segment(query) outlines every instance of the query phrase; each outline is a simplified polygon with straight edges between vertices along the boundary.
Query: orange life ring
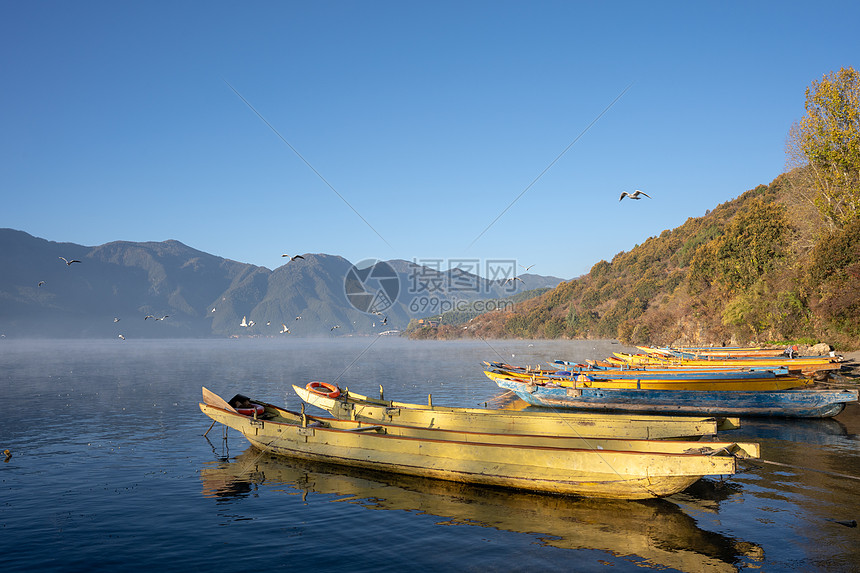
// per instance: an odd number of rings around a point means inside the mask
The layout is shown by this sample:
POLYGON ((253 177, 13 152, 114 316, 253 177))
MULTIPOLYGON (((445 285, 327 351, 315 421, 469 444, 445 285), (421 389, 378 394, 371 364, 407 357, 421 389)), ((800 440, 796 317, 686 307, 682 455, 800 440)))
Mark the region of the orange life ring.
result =
POLYGON ((306 385, 306 390, 330 398, 336 398, 340 396, 340 391, 337 386, 323 382, 311 382, 306 385))
POLYGON ((237 407, 236 409, 238 413, 247 416, 252 416, 256 413, 258 416, 262 415, 265 411, 264 405, 256 404, 252 404, 252 407, 237 407))

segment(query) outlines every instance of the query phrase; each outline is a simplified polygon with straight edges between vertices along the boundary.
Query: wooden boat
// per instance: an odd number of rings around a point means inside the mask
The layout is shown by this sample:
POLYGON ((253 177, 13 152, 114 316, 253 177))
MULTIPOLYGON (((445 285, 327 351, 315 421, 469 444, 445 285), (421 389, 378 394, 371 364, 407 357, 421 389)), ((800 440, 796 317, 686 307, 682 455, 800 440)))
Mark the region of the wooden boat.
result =
POLYGON ((761 357, 739 358, 705 358, 697 359, 693 358, 657 357, 650 355, 619 353, 614 353, 615 357, 632 364, 648 364, 655 365, 676 364, 686 366, 764 366, 787 367, 790 373, 801 373, 805 375, 812 375, 816 373, 841 369, 841 357, 817 356, 789 358, 773 358, 761 357))
POLYGON ((580 437, 647 439, 686 438, 716 434, 718 430, 738 429, 740 422, 738 418, 716 418, 712 417, 632 415, 603 413, 551 412, 448 407, 433 405, 432 401, 427 405, 405 403, 371 398, 342 388, 332 397, 333 392, 323 393, 307 387, 303 388, 293 385, 293 389, 303 401, 327 411, 336 418, 422 427, 483 432, 488 433, 527 434, 580 437))
MULTIPOLYGON (((636 346, 637 349, 647 354, 670 355, 674 353, 679 353, 695 355, 706 357, 724 357, 728 358, 739 357, 776 357, 789 356, 785 353, 791 349, 783 348, 738 347, 656 347, 636 346)), ((796 353, 796 346, 794 350, 796 353)))
POLYGON ((511 377, 494 377, 494 381, 502 388, 514 391, 521 399, 530 404, 543 407, 650 413, 693 414, 723 416, 773 416, 822 418, 835 416, 844 409, 846 403, 858 400, 858 390, 801 389, 773 391, 700 391, 666 390, 580 388, 567 388, 553 384, 535 384, 511 377))
POLYGON ((616 371, 627 372, 631 371, 670 372, 732 372, 769 371, 777 375, 787 375, 789 371, 787 367, 745 365, 735 366, 717 365, 699 366, 669 363, 641 364, 635 364, 615 358, 610 357, 605 360, 587 360, 583 363, 574 363, 562 360, 556 360, 547 364, 556 371, 576 371, 580 372, 603 371, 616 371))
POLYGON ((486 363, 494 367, 484 373, 492 379, 498 376, 509 376, 534 383, 543 382, 551 382, 561 386, 595 388, 621 388, 655 390, 784 390, 811 385, 812 381, 805 378, 787 375, 786 370, 780 370, 781 374, 766 368, 756 369, 713 371, 707 369, 671 370, 646 370, 576 369, 556 371, 515 367, 498 363, 486 363))
POLYGON ((678 373, 652 372, 604 372, 574 373, 567 375, 528 374, 503 370, 493 370, 484 372, 491 380, 500 377, 510 377, 533 383, 553 383, 560 386, 576 388, 679 390, 722 391, 751 391, 792 389, 810 385, 811 381, 805 378, 794 376, 776 376, 771 372, 766 371, 717 373, 711 372, 682 372, 678 373))
POLYGON ((611 498, 642 499, 667 496, 681 491, 705 475, 730 475, 737 471, 737 457, 759 457, 759 444, 724 442, 640 440, 530 436, 443 430, 317 417, 289 411, 264 402, 254 401, 264 407, 264 415, 245 416, 239 413, 220 397, 204 388, 204 403, 199 404, 201 411, 215 421, 240 432, 253 445, 262 450, 281 455, 362 468, 483 485, 506 487, 538 492, 611 498))
POLYGON ((605 362, 591 361, 584 363, 574 363, 557 360, 550 364, 550 369, 528 366, 524 367, 495 362, 483 362, 491 369, 516 375, 521 374, 552 377, 570 377, 580 374, 586 374, 593 377, 608 377, 641 375, 653 378, 662 376, 679 379, 683 378, 698 379, 708 378, 719 379, 733 378, 742 379, 765 379, 789 375, 789 368, 770 366, 694 366, 650 364, 632 364, 621 361, 613 365, 605 362))

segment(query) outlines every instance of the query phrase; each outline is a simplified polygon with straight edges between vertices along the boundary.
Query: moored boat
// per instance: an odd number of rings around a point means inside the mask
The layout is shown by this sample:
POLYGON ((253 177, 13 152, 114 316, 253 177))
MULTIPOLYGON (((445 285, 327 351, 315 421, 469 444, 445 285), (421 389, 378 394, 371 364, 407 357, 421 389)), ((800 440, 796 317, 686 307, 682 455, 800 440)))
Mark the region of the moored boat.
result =
POLYGON ((609 389, 581 387, 569 388, 554 384, 538 384, 512 377, 499 376, 492 378, 500 388, 514 391, 522 400, 533 405, 556 408, 568 408, 603 411, 617 411, 646 413, 689 414, 724 416, 776 416, 822 418, 835 416, 843 410, 846 403, 858 400, 858 390, 852 389, 831 390, 812 388, 771 391, 728 391, 609 389))
POLYGON ((818 356, 812 356, 789 358, 771 357, 709 358, 658 357, 651 355, 619 353, 613 353, 617 359, 636 365, 644 364, 657 365, 708 366, 763 366, 786 367, 790 373, 801 373, 805 375, 813 375, 820 372, 840 370, 842 366, 840 357, 818 356))
POLYGON ((642 390, 693 390, 717 392, 742 391, 786 390, 808 386, 813 383, 808 379, 795 376, 751 376, 747 377, 727 376, 714 376, 710 374, 679 376, 675 377, 657 374, 644 373, 624 374, 579 374, 568 377, 518 375, 513 373, 493 370, 489 371, 483 373, 494 382, 498 378, 512 378, 533 384, 540 383, 549 383, 568 388, 586 388, 642 390))
POLYGON ((630 371, 588 371, 556 373, 532 372, 513 370, 505 370, 497 368, 484 373, 492 379, 499 377, 510 377, 533 383, 552 383, 565 387, 580 388, 675 390, 728 391, 779 390, 803 387, 813 383, 809 379, 797 376, 777 375, 768 370, 748 371, 714 372, 630 371))
POLYGON ((238 431, 256 448, 276 454, 349 466, 474 484, 506 487, 538 492, 611 498, 644 499, 678 493, 705 475, 731 475, 737 471, 737 457, 759 457, 759 444, 724 442, 702 442, 557 438, 539 436, 532 439, 516 435, 442 430, 316 417, 294 412, 260 401, 252 402, 265 407, 262 415, 247 416, 239 413, 220 397, 204 388, 204 403, 199 404, 200 410, 214 421, 238 431))
POLYGON ((617 414, 593 412, 551 412, 451 407, 405 403, 367 397, 347 389, 332 387, 321 391, 309 384, 304 389, 293 384, 293 389, 303 401, 327 411, 336 418, 422 427, 495 433, 545 435, 579 437, 648 439, 682 438, 716 434, 718 430, 736 429, 740 423, 737 418, 721 418, 697 416, 664 416, 637 414, 617 414))

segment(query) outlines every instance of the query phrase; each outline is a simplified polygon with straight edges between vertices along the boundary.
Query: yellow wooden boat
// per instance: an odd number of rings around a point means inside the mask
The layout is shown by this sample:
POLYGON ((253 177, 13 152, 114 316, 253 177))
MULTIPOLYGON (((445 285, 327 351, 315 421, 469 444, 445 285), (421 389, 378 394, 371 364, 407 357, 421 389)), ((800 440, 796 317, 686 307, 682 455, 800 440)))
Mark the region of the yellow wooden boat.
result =
MULTIPOLYGON (((654 375, 647 377, 649 373, 643 372, 638 377, 636 371, 629 371, 626 377, 596 378, 587 373, 577 374, 570 377, 552 377, 499 370, 484 371, 485 375, 495 382, 500 379, 511 378, 534 384, 543 384, 550 383, 558 386, 572 388, 616 389, 667 390, 726 391, 769 391, 799 388, 811 385, 812 381, 806 378, 788 375, 757 379, 733 378, 674 378, 670 377, 664 378, 654 375)), ((602 372, 594 372, 593 376, 607 376, 602 372)))
POLYGON ((839 370, 842 366, 840 357, 820 356, 792 358, 779 358, 755 357, 749 358, 726 358, 696 359, 663 357, 659 358, 651 355, 620 353, 614 353, 614 356, 631 364, 649 364, 693 366, 745 366, 749 367, 760 366, 787 367, 790 373, 801 373, 808 376, 821 372, 839 370))
POLYGON ((256 402, 264 408, 264 414, 242 415, 220 397, 204 388, 204 403, 199 404, 201 411, 215 421, 240 432, 253 446, 276 454, 355 467, 483 485, 506 487, 538 492, 610 498, 641 499, 666 496, 678 493, 705 475, 729 475, 736 472, 738 457, 759 457, 759 444, 726 442, 635 440, 514 435, 442 430, 316 417, 289 411, 264 402, 256 402))
POLYGON ((336 418, 431 428, 510 434, 527 434, 578 437, 646 439, 689 438, 716 434, 718 430, 727 430, 739 428, 740 418, 722 418, 687 416, 668 416, 635 414, 583 413, 543 411, 529 411, 449 407, 434 405, 429 397, 427 405, 405 403, 371 398, 348 390, 331 386, 320 391, 310 383, 305 389, 293 384, 293 389, 303 401, 327 411, 336 418))
POLYGON ((784 356, 786 352, 786 348, 739 347, 664 347, 636 346, 637 349, 647 354, 652 354, 660 356, 672 355, 672 353, 683 353, 696 355, 704 357, 722 357, 726 358, 749 357, 777 357, 784 356))

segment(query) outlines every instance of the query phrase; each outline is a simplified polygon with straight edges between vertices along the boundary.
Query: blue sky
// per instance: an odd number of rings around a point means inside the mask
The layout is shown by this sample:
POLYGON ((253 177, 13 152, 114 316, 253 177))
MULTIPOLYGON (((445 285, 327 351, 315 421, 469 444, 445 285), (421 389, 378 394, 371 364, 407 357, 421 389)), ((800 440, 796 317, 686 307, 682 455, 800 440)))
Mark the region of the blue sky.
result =
POLYGON ((0 37, 4 90, 0 91, 1 227, 11 227, 51 240, 97 245, 115 240, 154 241, 174 239, 212 254, 273 268, 283 264, 282 253, 330 253, 356 262, 369 258, 431 261, 514 259, 537 273, 572 279, 592 266, 774 178, 784 170, 784 141, 791 124, 802 116, 805 87, 831 70, 858 65, 860 3, 844 1, 811 5, 807 2, 322 2, 234 2, 17 2, 4 5, 0 37), (306 164, 230 89, 232 85, 303 158, 306 164), (617 201, 621 191, 645 190, 653 199, 617 201))

